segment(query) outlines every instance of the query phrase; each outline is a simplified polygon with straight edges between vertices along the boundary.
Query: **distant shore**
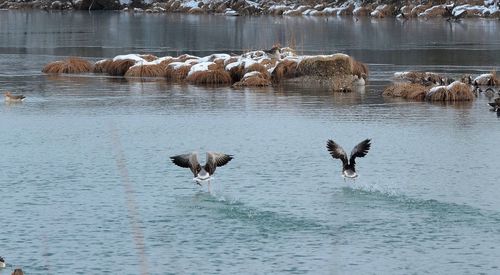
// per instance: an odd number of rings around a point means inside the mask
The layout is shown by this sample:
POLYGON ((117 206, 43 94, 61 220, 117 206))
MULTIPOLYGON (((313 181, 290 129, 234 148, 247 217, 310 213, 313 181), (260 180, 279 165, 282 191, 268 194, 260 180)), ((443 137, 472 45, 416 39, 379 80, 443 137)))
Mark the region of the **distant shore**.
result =
POLYGON ((500 0, 460 0, 452 2, 440 1, 417 2, 401 1, 394 3, 393 1, 359 2, 350 0, 346 1, 325 2, 317 1, 261 1, 257 2, 246 0, 219 1, 209 0, 200 1, 188 0, 170 0, 163 2, 145 2, 138 0, 132 0, 126 3, 115 0, 84 0, 64 1, 40 0, 30 1, 8 0, 0 0, 0 8, 16 10, 23 9, 39 9, 47 11, 68 10, 111 10, 140 13, 176 13, 199 14, 220 14, 228 16, 266 15, 283 16, 345 16, 382 18, 387 17, 396 17, 402 20, 407 20, 413 18, 443 18, 456 21, 466 18, 487 18, 500 19, 500 0))

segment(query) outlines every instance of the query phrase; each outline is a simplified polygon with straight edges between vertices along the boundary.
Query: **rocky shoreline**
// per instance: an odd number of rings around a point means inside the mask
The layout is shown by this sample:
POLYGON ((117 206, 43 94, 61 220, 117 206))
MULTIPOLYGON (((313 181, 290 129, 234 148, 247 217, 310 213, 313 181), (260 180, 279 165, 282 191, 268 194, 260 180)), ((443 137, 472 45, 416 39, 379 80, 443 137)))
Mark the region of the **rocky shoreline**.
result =
POLYGON ((440 1, 376 1, 372 2, 368 1, 339 0, 330 2, 320 1, 272 1, 268 0, 262 1, 238 0, 225 1, 211 0, 169 0, 162 2, 146 2, 142 0, 120 0, 36 0, 32 1, 16 0, 0 0, 0 9, 40 9, 48 11, 57 10, 114 10, 126 12, 147 13, 177 13, 200 14, 221 14, 229 16, 262 15, 285 16, 353 16, 357 17, 366 16, 375 18, 394 17, 404 20, 412 18, 447 18, 451 20, 459 20, 463 18, 475 18, 475 17, 500 19, 500 0, 474 0, 440 1))

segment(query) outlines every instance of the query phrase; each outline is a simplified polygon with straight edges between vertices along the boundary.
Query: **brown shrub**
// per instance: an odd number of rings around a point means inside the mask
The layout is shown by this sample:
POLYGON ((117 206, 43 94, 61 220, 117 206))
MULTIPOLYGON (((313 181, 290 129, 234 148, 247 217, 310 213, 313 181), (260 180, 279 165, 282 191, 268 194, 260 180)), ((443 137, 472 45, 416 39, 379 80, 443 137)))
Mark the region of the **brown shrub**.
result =
POLYGON ((165 58, 158 64, 164 67, 165 69, 170 63, 174 62, 174 59, 171 57, 167 57, 165 58))
POLYGON ((426 85, 438 84, 442 84, 442 79, 444 79, 444 77, 438 74, 430 72, 409 71, 409 72, 400 73, 397 77, 403 80, 409 81, 412 83, 416 83, 426 85))
POLYGON ((188 75, 186 79, 191 83, 198 84, 206 84, 210 85, 223 84, 227 84, 231 83, 232 79, 230 74, 229 73, 221 69, 211 70, 210 69, 206 71, 197 71, 192 73, 188 75))
POLYGON ((296 61, 288 59, 283 59, 285 60, 280 61, 276 67, 274 69, 271 75, 274 82, 279 82, 284 79, 296 77, 297 75, 297 68, 298 64, 296 61))
POLYGON ((135 61, 130 59, 118 59, 120 60, 115 60, 110 63, 107 67, 107 72, 109 75, 116 76, 124 76, 127 71, 131 67, 135 64, 135 61))
POLYGON ((62 61, 57 61, 47 64, 42 70, 42 72, 47 73, 62 73, 71 74, 84 73, 88 73, 93 71, 93 64, 90 62, 81 58, 75 57, 71 57, 67 59, 62 61))
POLYGON ((452 101, 470 101, 475 99, 475 96, 470 85, 457 81, 447 86, 447 88, 453 96, 452 101))
POLYGON ((95 63, 93 72, 96 73, 107 73, 108 69, 108 66, 112 63, 112 59, 103 59, 105 60, 101 60, 95 63))
POLYGON ((407 99, 419 100, 423 100, 428 89, 424 86, 419 84, 411 83, 395 83, 385 88, 384 92, 382 94, 383 96, 400 97, 407 99))
POLYGON ((343 54, 333 54, 335 55, 323 56, 319 56, 307 57, 302 60, 297 66, 297 70, 300 75, 314 76, 321 77, 329 77, 341 75, 352 75, 353 71, 353 59, 347 55, 343 54))
POLYGON ((150 77, 148 78, 155 77, 164 77, 165 75, 165 71, 164 67, 159 64, 149 64, 147 65, 136 65, 129 68, 125 74, 125 77, 150 77))
POLYGON ((191 65, 183 63, 181 64, 178 62, 173 62, 168 65, 165 70, 165 74, 166 78, 173 80, 184 80, 189 72, 191 68, 191 65))
MULTIPOLYGON (((244 70, 245 70, 243 63, 239 63, 238 65, 232 66, 230 67, 228 71, 234 83, 235 82, 240 81, 244 74, 244 70)), ((226 67, 227 69, 227 66, 226 67)))
POLYGON ((433 88, 426 94, 425 99, 429 101, 447 101, 451 102, 458 101, 469 101, 474 100, 475 96, 470 86, 464 83, 456 81, 451 84, 447 86, 438 86, 433 88))
POLYGON ((267 79, 270 79, 270 75, 267 69, 264 65, 257 63, 255 63, 249 66, 244 69, 244 74, 251 72, 258 72, 264 77, 267 79))
POLYGON ((254 71, 254 73, 247 74, 242 80, 232 85, 235 87, 260 87, 269 86, 271 85, 271 81, 265 76, 260 73, 261 72, 254 71))

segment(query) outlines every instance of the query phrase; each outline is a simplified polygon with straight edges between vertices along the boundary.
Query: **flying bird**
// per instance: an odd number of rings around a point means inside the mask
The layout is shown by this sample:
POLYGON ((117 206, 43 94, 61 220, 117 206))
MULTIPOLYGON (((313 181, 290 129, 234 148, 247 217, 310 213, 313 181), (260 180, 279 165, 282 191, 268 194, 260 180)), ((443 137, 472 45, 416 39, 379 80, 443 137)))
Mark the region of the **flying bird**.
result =
POLYGON ((327 148, 333 158, 342 160, 343 168, 342 173, 344 177, 353 178, 358 177, 355 168, 355 163, 356 165, 355 159, 358 157, 363 157, 367 154, 369 149, 371 145, 370 143, 371 139, 365 139, 365 140, 356 145, 352 150, 349 159, 348 158, 346 153, 343 148, 336 143, 332 140, 327 140, 327 148))
POLYGON ((206 162, 204 166, 201 166, 198 161, 197 154, 196 152, 193 152, 189 154, 183 154, 175 156, 169 157, 175 165, 185 168, 189 168, 192 172, 194 176, 194 180, 197 184, 201 186, 201 181, 208 181, 208 187, 210 192, 210 181, 211 177, 215 172, 216 168, 222 166, 226 165, 229 161, 233 159, 233 156, 222 153, 212 152, 206 152, 206 162))

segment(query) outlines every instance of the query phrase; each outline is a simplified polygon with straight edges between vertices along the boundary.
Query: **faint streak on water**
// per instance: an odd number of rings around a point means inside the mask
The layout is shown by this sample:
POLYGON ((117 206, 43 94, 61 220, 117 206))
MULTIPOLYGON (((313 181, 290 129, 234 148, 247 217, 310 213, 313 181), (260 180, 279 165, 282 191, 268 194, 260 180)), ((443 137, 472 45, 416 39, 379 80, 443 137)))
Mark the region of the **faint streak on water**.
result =
POLYGON ((127 215, 132 229, 133 238, 139 259, 140 269, 140 274, 146 275, 149 274, 148 269, 147 256, 146 258, 144 236, 141 228, 143 227, 139 213, 137 209, 137 205, 135 200, 133 184, 130 179, 126 160, 121 143, 118 130, 112 126, 110 126, 113 147, 115 151, 115 157, 116 163, 121 179, 126 197, 126 203, 129 215, 127 215))

